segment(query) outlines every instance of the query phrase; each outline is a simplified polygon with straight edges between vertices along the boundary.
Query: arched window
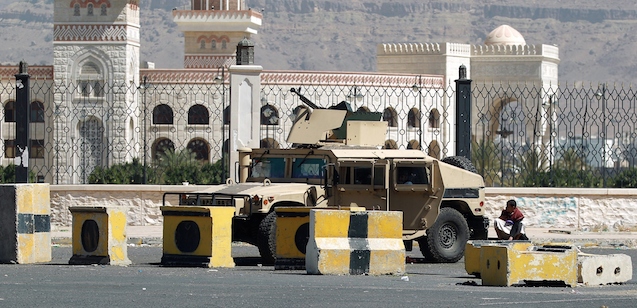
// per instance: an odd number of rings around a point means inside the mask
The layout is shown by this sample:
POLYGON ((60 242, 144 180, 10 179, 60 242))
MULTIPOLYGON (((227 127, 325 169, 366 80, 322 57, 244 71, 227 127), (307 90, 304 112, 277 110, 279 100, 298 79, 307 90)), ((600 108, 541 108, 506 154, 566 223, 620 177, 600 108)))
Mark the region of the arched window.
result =
POLYGON ((395 109, 391 107, 389 107, 384 110, 383 115, 383 121, 387 121, 389 127, 397 127, 398 122, 397 119, 397 113, 395 109))
POLYGON ((420 123, 420 113, 418 109, 416 108, 411 108, 408 114, 408 127, 414 128, 418 128, 421 126, 420 123))
POLYGON ((211 49, 216 49, 216 41, 213 39, 211 43, 211 49))
POLYGON ((31 141, 30 139, 30 144, 29 157, 32 158, 44 158, 44 140, 36 140, 32 139, 31 141))
POLYGON ((5 158, 15 158, 16 153, 15 140, 13 139, 5 139, 4 142, 4 147, 5 158))
POLYGON ((222 46, 221 48, 225 50, 227 48, 227 44, 226 40, 222 40, 222 46))
POLYGON ((5 122, 16 122, 15 106, 15 102, 14 101, 10 101, 6 103, 4 107, 4 118, 5 122))
POLYGON ((153 124, 173 124, 173 111, 171 107, 165 104, 163 104, 156 106, 153 110, 153 124))
POLYGON ((280 148, 280 144, 275 140, 272 138, 265 138, 260 141, 260 148, 267 148, 274 149, 278 149, 280 148))
POLYGON ((441 151, 439 143, 435 140, 434 140, 430 142, 428 148, 428 155, 437 159, 440 159, 440 153, 441 151))
POLYGON ((79 4, 75 4, 74 7, 74 16, 80 16, 80 6, 79 4))
POLYGON ((87 7, 88 10, 87 15, 89 16, 93 16, 93 11, 94 7, 92 3, 89 3, 87 7))
POLYGON ((83 64, 78 78, 77 83, 79 87, 79 96, 84 97, 104 97, 104 79, 102 75, 101 71, 98 65, 90 61, 83 64))
POLYGON ((168 152, 174 152, 175 148, 174 149, 174 144, 170 139, 164 138, 154 143, 152 150, 153 154, 153 158, 154 160, 158 160, 160 156, 168 152))
POLYGON ((206 44, 205 40, 201 40, 200 43, 200 49, 204 49, 206 48, 206 44))
POLYGON ((107 14, 107 6, 106 4, 102 4, 101 7, 101 16, 106 16, 107 14))
POLYGON ((189 109, 188 114, 188 124, 191 125, 205 125, 209 124, 209 114, 208 109, 204 106, 200 104, 196 104, 189 109))
POLYGON ((411 140, 411 142, 410 140, 407 146, 407 149, 420 149, 419 141, 415 140, 411 140))
POLYGON ((34 122, 40 123, 44 122, 44 107, 42 102, 37 101, 30 103, 30 122, 34 122))
POLYGON ((279 113, 276 107, 275 107, 271 105, 267 104, 261 107, 261 117, 260 124, 263 125, 279 125, 279 113))
POLYGON ((395 140, 389 139, 390 140, 386 140, 384 144, 383 149, 398 149, 398 146, 395 140))
POLYGON ((438 110, 436 109, 432 109, 429 114, 428 120, 430 129, 431 128, 440 128, 440 114, 438 110))
POLYGON ((209 159, 210 148, 208 144, 205 140, 199 139, 193 139, 188 143, 187 147, 191 152, 195 154, 195 159, 197 160, 208 161, 209 159))

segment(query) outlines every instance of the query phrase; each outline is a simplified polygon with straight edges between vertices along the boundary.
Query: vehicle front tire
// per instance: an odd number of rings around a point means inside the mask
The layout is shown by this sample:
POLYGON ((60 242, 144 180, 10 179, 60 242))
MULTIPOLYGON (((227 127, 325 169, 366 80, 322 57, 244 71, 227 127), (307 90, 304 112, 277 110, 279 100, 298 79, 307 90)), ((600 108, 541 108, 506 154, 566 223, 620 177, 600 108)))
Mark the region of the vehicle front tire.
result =
POLYGON ((464 255, 465 246, 468 240, 470 232, 468 225, 463 215, 454 209, 450 208, 442 208, 433 226, 427 230, 426 245, 420 245, 421 251, 426 258, 432 261, 440 263, 454 263, 461 259, 464 255))
POLYGON ((268 214, 265 217, 259 224, 256 242, 264 265, 273 265, 275 261, 276 257, 276 213, 273 211, 268 214))

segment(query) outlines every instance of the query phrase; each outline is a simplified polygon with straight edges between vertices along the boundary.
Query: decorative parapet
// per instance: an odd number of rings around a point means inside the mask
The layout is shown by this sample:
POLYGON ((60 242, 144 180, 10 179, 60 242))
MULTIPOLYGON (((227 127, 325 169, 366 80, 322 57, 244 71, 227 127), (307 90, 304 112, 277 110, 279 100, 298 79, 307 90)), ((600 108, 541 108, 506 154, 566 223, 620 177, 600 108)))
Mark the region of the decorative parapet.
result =
MULTIPOLYGON (((53 66, 28 66, 28 73, 31 79, 41 79, 45 80, 48 79, 52 80, 54 71, 53 66)), ((14 65, 10 66, 8 65, 0 66, 0 80, 15 80, 15 75, 19 73, 19 65, 14 65)))
MULTIPOLYGON (((444 81, 443 76, 433 75, 398 74, 349 73, 331 72, 319 72, 309 71, 305 72, 293 71, 263 71, 261 75, 261 85, 300 85, 304 84, 311 85, 367 86, 384 87, 406 87, 411 88, 414 84, 419 82, 419 77, 423 87, 428 88, 440 88, 444 87, 444 81)), ((191 69, 187 70, 179 69, 140 69, 140 76, 146 76, 149 82, 155 84, 199 84, 214 83, 214 78, 222 73, 220 69, 191 69)), ((226 83, 230 74, 226 72, 226 83)))
POLYGON ((329 72, 317 72, 309 71, 305 72, 293 71, 264 71, 261 75, 261 83, 272 85, 296 85, 305 84, 318 85, 367 86, 365 85, 380 87, 412 87, 421 77, 422 86, 428 88, 441 88, 445 85, 443 76, 435 75, 417 75, 395 74, 351 73, 329 72))
POLYGON ((471 46, 467 44, 453 43, 400 43, 398 44, 379 44, 377 50, 377 55, 407 55, 411 54, 416 55, 443 55, 470 56, 471 52, 471 46))
POLYGON ((541 44, 543 45, 472 45, 471 56, 510 55, 535 56, 542 56, 559 60, 559 47, 548 45, 541 44))
POLYGON ((191 69, 187 70, 181 69, 140 69, 140 76, 146 76, 151 84, 207 84, 214 83, 214 78, 221 73, 219 69, 191 69))
POLYGON ((263 18, 262 14, 256 11, 250 10, 172 10, 174 21, 202 21, 225 20, 242 20, 247 19, 258 18, 259 20, 263 18))
POLYGON ((173 21, 179 25, 181 31, 201 31, 201 25, 208 25, 211 23, 222 24, 235 29, 230 29, 228 30, 247 31, 256 35, 256 31, 262 24, 262 14, 258 12, 250 10, 173 10, 173 21))

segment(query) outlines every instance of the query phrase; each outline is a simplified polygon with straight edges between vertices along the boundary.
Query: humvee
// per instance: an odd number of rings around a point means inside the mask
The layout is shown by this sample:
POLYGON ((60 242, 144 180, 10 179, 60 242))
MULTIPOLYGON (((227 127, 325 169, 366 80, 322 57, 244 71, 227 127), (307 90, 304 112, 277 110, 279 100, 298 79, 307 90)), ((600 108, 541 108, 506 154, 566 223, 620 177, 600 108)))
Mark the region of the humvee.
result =
POLYGON ((258 247, 264 263, 275 262, 276 207, 364 207, 368 210, 403 211, 403 238, 407 250, 411 250, 413 241, 417 241, 424 256, 433 262, 457 262, 463 255, 466 242, 470 239, 486 239, 489 220, 484 215, 484 181, 467 158, 454 156, 439 160, 429 156, 419 150, 382 149, 387 131, 387 122, 380 121, 382 114, 353 112, 345 101, 329 109, 317 107, 297 91, 291 89, 312 109, 304 109, 297 115, 287 140, 293 147, 288 149, 261 148, 255 149, 239 149, 239 174, 237 183, 229 178, 224 185, 210 186, 194 193, 180 193, 180 205, 207 205, 236 207, 233 223, 233 240, 251 243, 258 247))

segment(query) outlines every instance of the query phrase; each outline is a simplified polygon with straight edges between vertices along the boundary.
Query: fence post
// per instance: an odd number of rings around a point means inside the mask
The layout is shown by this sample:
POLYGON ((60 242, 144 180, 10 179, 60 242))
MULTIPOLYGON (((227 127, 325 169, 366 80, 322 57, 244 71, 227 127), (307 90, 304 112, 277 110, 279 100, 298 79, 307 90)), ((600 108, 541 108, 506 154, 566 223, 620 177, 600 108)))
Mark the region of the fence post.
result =
POLYGON ((456 155, 465 157, 471 160, 471 107, 472 109, 471 100, 471 86, 472 80, 466 78, 466 65, 461 65, 459 69, 459 79, 455 80, 456 86, 456 155))
POLYGON ((15 175, 16 173, 15 183, 28 183, 29 138, 29 113, 30 91, 30 77, 27 71, 28 67, 27 62, 21 61, 19 65, 19 73, 15 75, 16 81, 16 104, 15 109, 16 131, 16 145, 15 161, 16 168, 15 175))

